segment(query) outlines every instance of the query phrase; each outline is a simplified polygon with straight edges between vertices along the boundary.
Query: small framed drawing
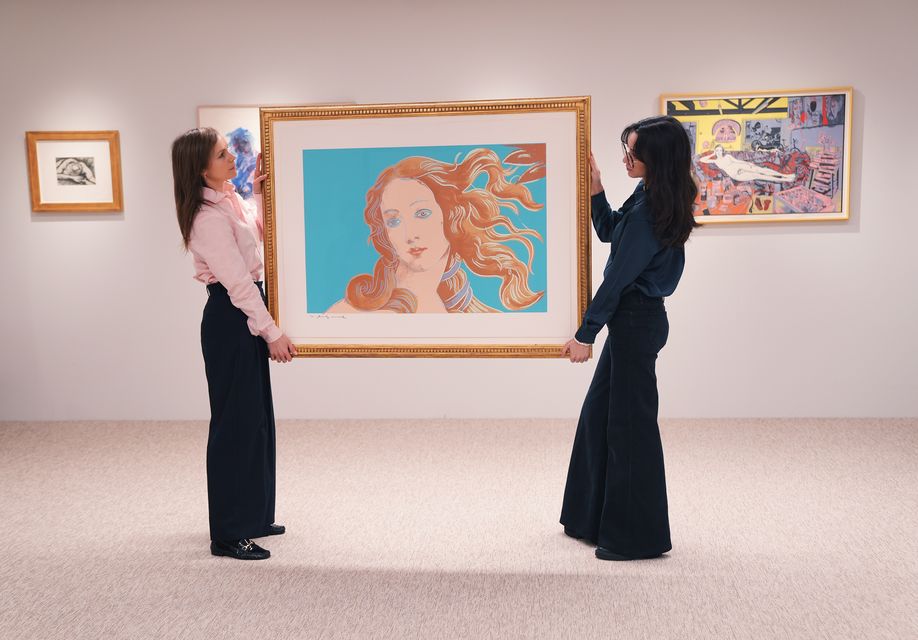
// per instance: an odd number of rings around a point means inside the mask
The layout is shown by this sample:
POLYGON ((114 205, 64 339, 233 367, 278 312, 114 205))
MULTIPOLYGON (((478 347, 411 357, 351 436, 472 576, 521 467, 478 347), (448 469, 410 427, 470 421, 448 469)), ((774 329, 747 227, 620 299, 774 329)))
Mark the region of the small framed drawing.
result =
POLYGON ((70 131, 66 132, 27 132, 26 136, 32 209, 37 212, 121 212, 123 208, 119 133, 115 131, 70 131))
POLYGON ((823 221, 847 220, 850 216, 850 187, 852 100, 852 88, 838 88, 723 94, 661 95, 661 112, 675 117, 684 125, 692 145, 692 168, 700 189, 695 208, 696 221, 703 223, 823 221))
POLYGON ((589 97, 570 98, 261 109, 265 165, 269 178, 265 191, 265 259, 269 309, 281 328, 292 338, 301 357, 558 357, 578 327, 590 296, 589 157, 589 97))

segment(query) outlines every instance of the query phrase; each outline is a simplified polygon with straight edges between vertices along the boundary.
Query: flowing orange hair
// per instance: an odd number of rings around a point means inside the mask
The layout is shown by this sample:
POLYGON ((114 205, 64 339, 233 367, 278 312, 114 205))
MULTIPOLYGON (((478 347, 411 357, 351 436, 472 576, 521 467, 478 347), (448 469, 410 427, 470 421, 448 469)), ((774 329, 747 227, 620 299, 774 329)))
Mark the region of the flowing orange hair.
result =
POLYGON ((389 241, 381 210, 382 191, 392 180, 412 179, 428 186, 444 214, 444 233, 451 247, 443 279, 437 289, 449 312, 492 312, 496 310, 478 301, 471 292, 466 273, 459 266, 463 262, 475 275, 501 277, 499 296, 503 305, 510 310, 526 309, 544 297, 544 291, 532 292, 528 283, 534 252, 531 236, 542 240, 540 233, 530 229, 520 229, 501 211, 504 206, 518 213, 518 204, 531 211, 543 210, 522 182, 544 177, 544 146, 520 145, 520 149, 509 155, 507 161, 512 164, 533 164, 516 183, 508 180, 515 170, 505 168, 495 151, 483 148, 469 152, 462 162, 448 163, 425 157, 409 157, 384 170, 368 193, 364 217, 370 228, 370 240, 380 255, 372 273, 355 276, 347 285, 345 299, 354 309, 366 311, 387 310, 411 314, 417 310, 417 300, 411 291, 396 287, 397 252, 389 241), (524 264, 506 243, 514 240, 522 243, 528 250, 529 260, 524 264), (488 176, 484 188, 470 188, 481 175, 488 176))

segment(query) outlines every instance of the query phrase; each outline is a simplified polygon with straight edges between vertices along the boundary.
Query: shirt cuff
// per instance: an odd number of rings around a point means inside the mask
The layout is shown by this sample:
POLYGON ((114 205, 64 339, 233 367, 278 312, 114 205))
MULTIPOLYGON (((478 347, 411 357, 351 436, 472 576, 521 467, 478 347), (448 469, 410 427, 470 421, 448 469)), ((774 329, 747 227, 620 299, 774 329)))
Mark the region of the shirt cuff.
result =
POLYGON ((263 339, 268 343, 273 342, 281 337, 283 333, 276 324, 272 324, 272 325, 263 331, 262 334, 263 339))
POLYGON ((575 341, 582 345, 587 346, 591 346, 595 341, 595 334, 591 335, 585 327, 581 326, 576 333, 574 337, 575 341))

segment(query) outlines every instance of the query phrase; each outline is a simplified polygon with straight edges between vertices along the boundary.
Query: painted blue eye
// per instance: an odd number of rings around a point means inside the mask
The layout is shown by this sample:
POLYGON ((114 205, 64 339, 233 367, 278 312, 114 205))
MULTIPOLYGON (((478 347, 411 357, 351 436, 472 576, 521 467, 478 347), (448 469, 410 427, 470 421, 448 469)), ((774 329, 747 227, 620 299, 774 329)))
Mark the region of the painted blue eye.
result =
POLYGON ((400 218, 390 218, 385 221, 385 225, 389 228, 393 228, 397 227, 400 223, 401 222, 400 218))
POLYGON ((432 211, 428 209, 420 209, 415 213, 415 217, 422 219, 426 219, 432 215, 432 211))

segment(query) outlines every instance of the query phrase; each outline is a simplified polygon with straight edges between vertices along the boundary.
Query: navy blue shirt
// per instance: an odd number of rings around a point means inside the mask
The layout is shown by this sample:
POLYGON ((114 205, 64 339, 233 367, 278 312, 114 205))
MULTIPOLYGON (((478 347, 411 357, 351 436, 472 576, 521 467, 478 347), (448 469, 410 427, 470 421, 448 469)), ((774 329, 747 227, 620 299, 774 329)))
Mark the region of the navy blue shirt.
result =
POLYGON ((586 312, 582 323, 574 338, 582 343, 592 344, 598 332, 612 319, 622 295, 637 289, 649 297, 662 297, 671 295, 675 290, 684 269, 684 247, 662 246, 654 233, 652 214, 642 180, 635 191, 617 212, 612 210, 603 191, 591 197, 591 215, 593 224, 600 241, 611 243, 611 252, 605 268, 602 282, 586 312))

